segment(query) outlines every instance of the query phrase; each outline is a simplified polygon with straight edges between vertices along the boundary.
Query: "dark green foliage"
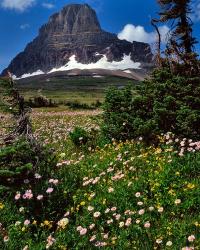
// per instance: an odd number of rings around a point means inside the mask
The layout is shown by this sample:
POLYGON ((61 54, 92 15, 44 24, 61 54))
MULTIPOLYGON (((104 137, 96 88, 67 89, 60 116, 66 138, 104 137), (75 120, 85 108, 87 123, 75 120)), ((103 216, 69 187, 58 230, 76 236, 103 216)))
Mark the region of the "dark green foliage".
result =
POLYGON ((54 154, 53 156, 52 151, 47 148, 43 147, 38 149, 34 147, 24 139, 20 139, 11 145, 4 147, 0 149, 0 179, 1 187, 9 188, 14 191, 18 188, 24 184, 24 179, 28 179, 33 180, 34 178, 34 174, 38 172, 42 174, 46 173, 48 169, 54 168, 56 164, 56 160, 54 154))
POLYGON ((97 108, 101 107, 102 103, 98 100, 95 101, 97 102, 90 104, 92 105, 90 105, 86 103, 81 103, 78 101, 70 101, 65 104, 67 106, 72 109, 80 109, 93 110, 97 108))
POLYGON ((192 7, 192 0, 175 0, 177 1, 169 0, 157 0, 160 6, 160 10, 159 14, 160 18, 157 20, 155 19, 151 20, 159 34, 159 32, 155 24, 159 22, 169 24, 170 30, 167 39, 167 45, 165 51, 165 58, 160 58, 160 33, 159 36, 159 45, 158 56, 159 60, 158 62, 160 66, 168 65, 172 73, 187 77, 190 76, 190 77, 199 76, 200 64, 198 59, 198 55, 195 51, 194 45, 198 42, 194 36, 193 38, 193 28, 192 30, 193 23, 191 19, 192 7))
POLYGON ((32 108, 48 107, 57 107, 57 104, 53 101, 51 100, 53 99, 47 99, 47 98, 43 96, 40 96, 36 97, 32 98, 34 99, 30 99, 27 101, 27 105, 32 108))
POLYGON ((75 146, 79 146, 84 145, 88 142, 89 138, 89 136, 88 132, 84 129, 80 127, 75 127, 73 131, 71 132, 70 132, 69 136, 70 134, 70 138, 75 145, 75 146))
POLYGON ((138 94, 133 96, 130 89, 116 90, 118 89, 110 89, 107 94, 104 107, 104 124, 103 131, 111 138, 122 139, 122 140, 144 136, 144 139, 148 140, 160 133, 173 132, 178 136, 191 138, 192 139, 200 139, 200 78, 188 78, 171 74, 169 70, 167 68, 160 70, 155 70, 152 75, 151 79, 145 80, 137 90, 138 94))
POLYGON ((131 88, 127 87, 123 89, 118 89, 114 87, 110 87, 112 88, 109 88, 106 94, 104 106, 103 105, 104 110, 103 119, 104 119, 104 123, 102 128, 105 135, 111 139, 114 138, 120 140, 129 139, 134 137, 134 133, 135 129, 133 127, 133 122, 134 118, 132 115, 132 95, 131 88))
POLYGON ((94 128, 91 128, 90 131, 87 131, 83 128, 79 127, 75 127, 73 131, 69 134, 71 140, 76 147, 81 147, 87 151, 89 150, 93 150, 97 147, 104 147, 105 144, 109 142, 109 141, 101 132, 101 131, 94 128))
MULTIPOLYGON (((191 138, 196 139, 200 139, 200 128, 198 124, 200 124, 200 78, 187 78, 183 76, 176 76, 170 73, 166 68, 162 70, 156 70, 153 74, 151 79, 144 82, 140 89, 140 95, 148 100, 142 103, 146 104, 148 108, 148 112, 147 119, 143 118, 143 123, 150 122, 154 125, 151 130, 153 133, 168 132, 168 131, 172 132, 178 136, 191 138)), ((133 99, 133 107, 135 105, 133 99)))

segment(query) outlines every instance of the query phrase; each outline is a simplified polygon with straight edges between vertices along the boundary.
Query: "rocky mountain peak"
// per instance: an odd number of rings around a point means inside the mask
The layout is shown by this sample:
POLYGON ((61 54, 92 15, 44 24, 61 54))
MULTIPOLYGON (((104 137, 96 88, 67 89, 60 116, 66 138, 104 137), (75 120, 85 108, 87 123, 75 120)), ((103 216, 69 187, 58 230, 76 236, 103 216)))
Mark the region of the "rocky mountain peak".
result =
POLYGON ((89 5, 85 4, 81 5, 82 4, 72 4, 64 7, 60 12, 55 14, 51 16, 48 23, 41 28, 40 33, 48 33, 61 32, 65 34, 74 34, 88 32, 99 32, 101 31, 101 27, 96 14, 95 12, 89 5))
POLYGON ((76 62, 82 64, 91 65, 93 65, 101 60, 105 63, 117 62, 117 65, 126 61, 129 60, 131 66, 135 62, 140 64, 144 68, 152 65, 152 55, 150 46, 145 43, 135 42, 131 43, 127 41, 118 39, 117 35, 102 30, 95 11, 88 4, 71 4, 66 6, 58 13, 56 13, 50 17, 48 22, 40 28, 39 35, 31 42, 27 45, 24 51, 20 53, 14 58, 6 69, 2 72, 2 76, 6 74, 8 70, 18 77, 25 75, 29 75, 36 72, 40 72, 47 73, 54 69, 58 69, 67 65, 72 57, 75 58, 74 65, 77 66, 76 62))

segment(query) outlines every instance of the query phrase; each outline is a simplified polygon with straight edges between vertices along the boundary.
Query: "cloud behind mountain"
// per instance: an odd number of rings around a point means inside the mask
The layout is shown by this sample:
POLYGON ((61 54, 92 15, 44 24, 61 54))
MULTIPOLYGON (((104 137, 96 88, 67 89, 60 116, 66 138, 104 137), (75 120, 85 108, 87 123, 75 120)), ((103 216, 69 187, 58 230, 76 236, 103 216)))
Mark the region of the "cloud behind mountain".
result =
MULTIPOLYGON (((119 32, 118 37, 119 39, 123 40, 123 39, 128 41, 131 42, 135 41, 147 43, 155 43, 157 40, 157 35, 155 31, 151 32, 147 32, 143 26, 136 26, 132 24, 128 24, 124 26, 123 30, 119 32)), ((159 28, 161 35, 163 44, 164 42, 165 44, 167 33, 168 35, 169 29, 166 25, 165 25, 161 26, 159 28)))

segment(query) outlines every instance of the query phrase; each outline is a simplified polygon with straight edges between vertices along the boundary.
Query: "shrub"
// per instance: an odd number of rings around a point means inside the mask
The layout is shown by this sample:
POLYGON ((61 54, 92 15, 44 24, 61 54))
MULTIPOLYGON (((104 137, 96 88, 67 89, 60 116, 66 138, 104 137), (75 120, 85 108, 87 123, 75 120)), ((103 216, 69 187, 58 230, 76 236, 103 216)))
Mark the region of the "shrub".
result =
MULTIPOLYGON (((49 221, 49 229, 54 227, 59 219, 63 216, 63 209, 69 202, 71 198, 68 193, 63 192, 61 179, 57 170, 57 162, 58 158, 55 155, 52 150, 47 147, 42 147, 38 150, 33 147, 24 140, 20 140, 10 146, 3 147, 0 152, 0 181, 1 185, 0 200, 5 199, 8 204, 12 204, 17 211, 21 208, 25 209, 21 216, 24 216, 24 221, 28 218, 33 218, 39 224, 46 220, 49 221), (50 221, 54 221, 54 223, 50 223, 50 221)), ((73 174, 73 183, 71 180, 70 185, 76 185, 75 178, 73 174)), ((1 221, 5 225, 9 224, 10 220, 6 219, 5 221, 1 221)), ((68 173, 68 182, 70 181, 70 177, 73 173, 68 173)))
POLYGON ((109 137, 113 137, 117 139, 128 139, 143 136, 147 139, 151 138, 160 133, 172 132, 178 136, 183 137, 198 139, 200 138, 200 127, 197 125, 200 124, 200 78, 188 78, 181 76, 176 76, 170 73, 166 68, 162 70, 155 70, 153 73, 151 78, 144 81, 137 89, 137 95, 132 95, 131 90, 123 89, 124 90, 110 89, 107 93, 104 108, 104 131, 109 137))
POLYGON ((93 103, 89 105, 90 104, 84 103, 80 103, 80 102, 76 100, 74 101, 70 101, 66 102, 66 104, 65 105, 72 109, 84 109, 93 110, 97 108, 101 107, 102 103, 98 100, 95 100, 97 101, 93 103))
POLYGON ((77 146, 85 145, 88 141, 89 140, 89 136, 88 132, 84 129, 80 127, 75 127, 73 131, 72 132, 71 131, 69 135, 72 142, 77 146))
POLYGON ((32 98, 34 99, 30 99, 27 101, 27 105, 32 108, 48 107, 57 107, 57 104, 56 103, 51 100, 53 99, 47 99, 47 98, 43 96, 40 96, 36 97, 32 98))
POLYGON ((107 137, 111 139, 114 138, 120 140, 122 140, 134 137, 134 133, 133 122, 134 117, 132 115, 132 94, 131 87, 127 87, 122 89, 118 89, 114 87, 109 88, 106 93, 105 102, 103 106, 104 112, 103 116, 104 122, 103 127, 102 125, 103 132, 107 137))
POLYGON ((78 101, 70 101, 66 103, 66 107, 67 106, 72 109, 91 109, 89 110, 95 109, 95 107, 91 105, 89 105, 85 103, 81 103, 78 101))
POLYGON ((46 174, 50 171, 56 166, 56 158, 53 153, 52 155, 52 151, 46 147, 36 147, 32 145, 24 138, 20 138, 11 145, 6 146, 0 149, 0 181, 2 190, 8 189, 12 192, 16 192, 18 188, 24 185, 24 180, 29 178, 30 184, 34 179, 35 173, 40 173, 40 175, 46 174))

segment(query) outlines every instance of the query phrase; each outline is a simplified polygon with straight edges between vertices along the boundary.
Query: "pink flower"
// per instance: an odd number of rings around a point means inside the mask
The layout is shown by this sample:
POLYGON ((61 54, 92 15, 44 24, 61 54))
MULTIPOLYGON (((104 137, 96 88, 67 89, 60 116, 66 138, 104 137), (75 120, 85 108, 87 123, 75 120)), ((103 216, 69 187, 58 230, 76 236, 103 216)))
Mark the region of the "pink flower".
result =
POLYGON ((112 207, 111 210, 112 211, 116 211, 118 209, 116 207, 112 207))
POLYGON ((30 220, 25 220, 24 223, 25 227, 26 226, 30 224, 30 220))
POLYGON ((87 228, 82 228, 79 232, 81 236, 85 235, 87 232, 87 228))
POLYGON ((113 219, 109 219, 111 220, 107 220, 107 224, 109 224, 113 223, 113 219))
POLYGON ((193 242, 195 240, 195 236, 194 235, 190 235, 188 238, 189 243, 190 242, 193 242))
POLYGON ((165 210, 164 209, 163 207, 159 207, 158 210, 159 213, 161 213, 165 210))
POLYGON ((54 183, 52 184, 57 185, 59 181, 57 180, 59 179, 51 179, 50 178, 49 183, 54 183))
POLYGON ((143 215, 145 212, 145 210, 143 209, 139 210, 138 213, 139 215, 143 215))
POLYGON ((107 234, 103 234, 103 238, 106 239, 108 239, 108 232, 107 234))
POLYGON ((101 214, 100 212, 96 212, 93 214, 94 218, 98 218, 101 214))
POLYGON ((126 225, 127 227, 131 225, 132 221, 132 219, 130 218, 128 218, 125 223, 125 227, 126 225))
POLYGON ((37 198, 37 200, 42 200, 43 199, 43 195, 38 195, 37 198))
POLYGON ((91 224, 89 227, 90 231, 91 230, 95 227, 95 224, 91 224))
POLYGON ((105 211, 105 215, 106 214, 110 212, 110 209, 108 207, 105 211))
POLYGON ((18 192, 15 196, 15 200, 19 200, 21 196, 22 195, 18 192))
POLYGON ((194 250, 194 248, 192 247, 186 247, 182 248, 182 250, 194 250))
POLYGON ((115 217, 116 220, 119 220, 121 217, 120 213, 119 215, 118 213, 115 217))
POLYGON ((50 187, 46 190, 46 193, 52 193, 54 189, 50 187))
POLYGON ((33 190, 26 190, 25 194, 23 195, 23 199, 32 199, 33 196, 32 191, 33 190))
POLYGON ((68 210, 64 215, 64 217, 71 215, 70 214, 70 212, 68 210))
POLYGON ((8 242, 9 241, 9 237, 8 236, 4 236, 3 240, 4 242, 8 242))
POLYGON ((47 239, 47 242, 46 249, 48 249, 53 245, 56 240, 55 240, 50 234, 47 239))
POLYGON ((148 220, 146 223, 145 221, 144 227, 146 228, 150 228, 151 225, 148 220))
POLYGON ((126 215, 130 214, 131 211, 129 210, 127 210, 123 213, 126 215))
POLYGON ((89 241, 91 242, 95 240, 96 239, 96 235, 93 235, 90 239, 89 241))
POLYGON ((108 191, 110 193, 114 192, 114 190, 111 186, 110 188, 109 186, 108 191))
POLYGON ((81 231, 83 229, 82 226, 78 226, 77 229, 77 231, 81 231))
POLYGON ((53 184, 56 185, 57 185, 59 181, 57 180, 59 179, 54 179, 53 184))

